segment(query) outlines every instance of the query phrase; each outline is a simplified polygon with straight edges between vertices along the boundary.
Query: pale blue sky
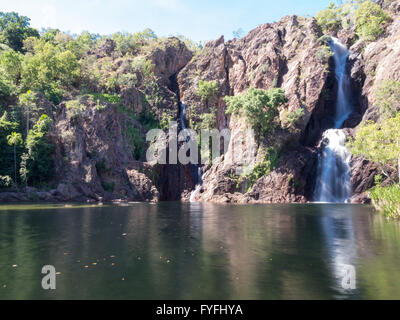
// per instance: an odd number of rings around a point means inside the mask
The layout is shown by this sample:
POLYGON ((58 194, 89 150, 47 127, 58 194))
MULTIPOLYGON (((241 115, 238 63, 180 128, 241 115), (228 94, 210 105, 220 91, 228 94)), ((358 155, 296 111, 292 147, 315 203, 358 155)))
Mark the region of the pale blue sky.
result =
POLYGON ((160 36, 167 36, 173 34, 181 34, 196 41, 214 39, 223 34, 227 39, 232 38, 232 31, 242 28, 246 33, 258 25, 263 23, 275 21, 286 15, 292 14, 305 15, 313 15, 328 5, 330 0, 198 0, 77 0, 62 1, 58 0, 0 0, 0 11, 15 11, 31 18, 31 25, 36 28, 49 27, 56 28, 73 33, 80 33, 83 29, 94 33, 109 34, 118 31, 136 32, 148 27, 152 29, 160 36))

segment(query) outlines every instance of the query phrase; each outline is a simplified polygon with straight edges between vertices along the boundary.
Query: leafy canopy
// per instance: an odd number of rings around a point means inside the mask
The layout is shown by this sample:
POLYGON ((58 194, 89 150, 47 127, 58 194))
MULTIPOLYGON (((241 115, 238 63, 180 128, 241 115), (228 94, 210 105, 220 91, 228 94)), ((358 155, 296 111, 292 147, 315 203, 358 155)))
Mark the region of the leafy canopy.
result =
POLYGON ((215 81, 211 81, 199 80, 198 84, 197 93, 203 103, 205 102, 207 103, 211 100, 217 96, 219 89, 218 83, 215 79, 215 81))
POLYGON ((26 148, 27 152, 22 156, 21 168, 20 171, 22 180, 32 183, 34 185, 39 185, 52 177, 53 169, 52 153, 54 149, 54 145, 49 142, 47 134, 49 132, 52 121, 47 115, 43 114, 35 125, 31 131, 30 129, 26 142, 26 148))
POLYGON ((400 113, 397 113, 395 117, 388 119, 381 123, 375 123, 369 122, 361 126, 360 126, 354 139, 350 139, 348 146, 353 154, 356 156, 363 156, 368 160, 372 161, 380 165, 383 172, 388 176, 384 169, 387 166, 397 165, 400 158, 400 113))
POLYGON ((0 42, 5 44, 15 51, 23 52, 23 41, 29 37, 39 37, 39 34, 37 30, 30 27, 30 20, 28 17, 22 16, 15 12, 5 13, 0 11, 0 42))
POLYGON ((358 36, 366 40, 373 41, 377 39, 384 31, 384 27, 385 23, 389 21, 390 17, 378 4, 368 0, 362 3, 355 13, 356 27, 356 31, 358 36))
POLYGON ((248 91, 238 96, 229 97, 225 97, 225 101, 228 105, 227 114, 243 115, 257 133, 263 134, 275 127, 273 123, 278 114, 278 108, 288 102, 284 90, 278 88, 274 88, 267 90, 251 88, 248 91))
POLYGON ((400 82, 393 80, 384 80, 380 85, 377 90, 376 97, 376 103, 379 107, 382 114, 386 116, 390 117, 400 110, 400 82))

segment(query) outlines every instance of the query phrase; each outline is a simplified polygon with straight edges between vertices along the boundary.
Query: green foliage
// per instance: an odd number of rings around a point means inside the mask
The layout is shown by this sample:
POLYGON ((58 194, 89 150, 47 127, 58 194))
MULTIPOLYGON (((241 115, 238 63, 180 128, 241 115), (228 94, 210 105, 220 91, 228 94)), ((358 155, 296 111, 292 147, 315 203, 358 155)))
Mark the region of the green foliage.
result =
POLYGON ((139 129, 135 128, 131 123, 127 123, 126 128, 126 137, 128 144, 131 148, 132 154, 135 160, 141 160, 143 154, 144 146, 144 140, 140 133, 139 129))
POLYGON ((383 115, 387 117, 391 117, 400 110, 400 82, 393 80, 384 80, 380 85, 377 90, 376 95, 376 103, 379 107, 383 115))
POLYGON ((86 31, 84 31, 73 41, 68 42, 67 46, 66 44, 66 49, 72 52, 79 59, 81 58, 91 50, 95 45, 97 41, 100 37, 98 34, 92 34, 86 31))
POLYGON ((17 170, 16 153, 16 149, 17 145, 19 145, 23 143, 22 135, 20 133, 12 132, 11 134, 7 136, 7 139, 8 145, 13 147, 14 151, 14 180, 16 184, 17 182, 17 170))
POLYGON ((137 51, 138 47, 137 40, 133 34, 128 33, 124 33, 118 32, 119 33, 115 33, 112 35, 112 39, 116 42, 117 51, 123 56, 127 54, 128 53, 133 53, 136 49, 137 51))
POLYGON ((78 117, 82 115, 86 110, 87 109, 86 105, 82 104, 77 100, 71 100, 67 102, 66 101, 66 106, 67 116, 71 119, 77 118, 78 117))
POLYGON ((22 156, 21 167, 20 171, 22 180, 33 185, 40 185, 50 179, 53 173, 53 167, 52 154, 55 146, 51 144, 48 139, 48 135, 52 121, 48 116, 43 114, 33 128, 30 132, 26 140, 26 153, 22 156))
POLYGON ((239 179, 239 184, 244 180, 246 180, 248 184, 249 190, 253 187, 256 182, 261 178, 268 175, 269 173, 277 167, 278 162, 280 153, 278 149, 271 147, 266 150, 266 154, 262 162, 256 164, 252 171, 250 173, 243 176, 239 179))
POLYGON ((29 37, 39 37, 39 33, 34 29, 30 27, 30 19, 24 16, 20 16, 17 12, 12 12, 8 13, 0 12, 0 42, 5 44, 15 51, 23 52, 23 41, 29 37))
POLYGON ((341 10, 340 8, 336 6, 334 2, 331 2, 328 7, 328 8, 324 10, 317 13, 316 18, 317 22, 321 27, 324 32, 335 31, 337 31, 341 26, 341 10))
POLYGON ((370 190, 368 193, 372 200, 376 208, 383 213, 386 217, 394 219, 400 219, 400 184, 394 184, 394 185, 386 187, 377 186, 370 190))
POLYGON ((358 36, 363 39, 371 41, 375 41, 385 30, 385 24, 390 20, 390 16, 377 4, 369 0, 362 3, 357 10, 355 14, 356 26, 356 31, 358 36))
POLYGON ((174 120, 174 117, 165 112, 163 112, 161 117, 160 124, 160 128, 165 131, 169 130, 170 122, 174 120))
POLYGON ((62 49, 51 44, 40 41, 35 46, 35 54, 25 56, 25 57, 22 69, 22 87, 26 90, 42 91, 49 100, 56 104, 60 102, 64 94, 64 90, 74 84, 79 74, 79 66, 76 56, 70 51, 62 51, 62 49))
POLYGON ((207 104, 218 95, 219 87, 218 82, 216 81, 211 81, 199 80, 198 84, 197 93, 198 95, 201 99, 203 103, 207 103, 207 104))
POLYGON ((199 128, 199 129, 210 130, 215 129, 217 125, 216 113, 216 109, 212 109, 210 113, 204 113, 200 115, 199 128))
POLYGON ((7 136, 7 141, 10 147, 11 146, 16 146, 23 143, 22 136, 20 133, 12 132, 11 134, 7 136))
POLYGON ((323 63, 328 63, 330 58, 331 57, 333 56, 333 52, 330 47, 326 45, 322 45, 318 51, 316 53, 316 58, 322 62, 323 63))
MULTIPOLYGON (((0 176, 14 176, 14 152, 13 148, 10 148, 7 137, 11 135, 18 127, 18 123, 11 121, 9 115, 6 110, 0 118, 0 176)), ((16 150, 18 157, 20 154, 20 150, 18 147, 16 150)))
POLYGON ((230 97, 225 97, 225 101, 228 105, 227 114, 243 115, 249 123, 258 134, 262 135, 269 131, 273 130, 275 126, 274 122, 278 114, 278 108, 288 101, 283 90, 278 88, 273 88, 267 91, 260 89, 250 88, 247 92, 238 96, 230 97))
POLYGON ((21 69, 22 55, 14 51, 5 51, 0 54, 0 99, 5 99, 9 96, 16 95, 18 90, 18 85, 20 78, 21 69))
POLYGON ((1 176, 0 174, 0 189, 7 188, 11 187, 12 185, 12 180, 10 176, 1 176))
MULTIPOLYGON (((400 113, 397 113, 395 117, 388 119, 381 123, 376 123, 368 122, 367 124, 363 124, 358 130, 354 139, 350 139, 348 146, 353 154, 356 156, 363 156, 367 159, 380 165, 382 171, 387 177, 391 177, 386 171, 384 167, 400 165, 399 158, 400 160, 400 113)), ((399 169, 399 174, 400 172, 400 166, 399 169)))
POLYGON ((304 109, 303 108, 299 108, 292 112, 288 110, 284 110, 281 114, 281 125, 284 129, 285 128, 295 127, 300 120, 304 117, 305 113, 304 109))

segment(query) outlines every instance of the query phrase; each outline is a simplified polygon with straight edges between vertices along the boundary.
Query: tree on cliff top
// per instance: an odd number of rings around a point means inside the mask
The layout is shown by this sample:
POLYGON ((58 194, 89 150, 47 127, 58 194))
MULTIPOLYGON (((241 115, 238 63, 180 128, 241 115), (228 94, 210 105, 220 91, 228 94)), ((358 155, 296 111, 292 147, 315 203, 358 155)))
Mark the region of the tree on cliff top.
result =
POLYGON ((28 17, 22 16, 15 12, 5 13, 0 11, 0 42, 5 44, 15 51, 23 52, 23 41, 29 37, 39 37, 39 34, 37 30, 30 27, 30 20, 28 17))

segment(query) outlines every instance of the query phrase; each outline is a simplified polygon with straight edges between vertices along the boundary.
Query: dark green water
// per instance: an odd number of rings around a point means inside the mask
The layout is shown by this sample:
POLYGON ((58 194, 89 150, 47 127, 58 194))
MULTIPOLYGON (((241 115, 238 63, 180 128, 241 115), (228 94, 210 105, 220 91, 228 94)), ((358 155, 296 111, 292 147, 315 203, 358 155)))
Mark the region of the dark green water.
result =
POLYGON ((262 299, 400 299, 400 227, 398 223, 386 221, 367 206, 315 204, 311 205, 262 205, 242 206, 201 204, 161 203, 157 204, 134 204, 124 207, 78 207, 74 208, 48 207, 0 207, 0 299, 262 299), (57 288, 54 292, 41 289, 41 270, 44 265, 55 265, 57 272, 57 288), (340 264, 355 265, 357 290, 342 290, 340 264))

